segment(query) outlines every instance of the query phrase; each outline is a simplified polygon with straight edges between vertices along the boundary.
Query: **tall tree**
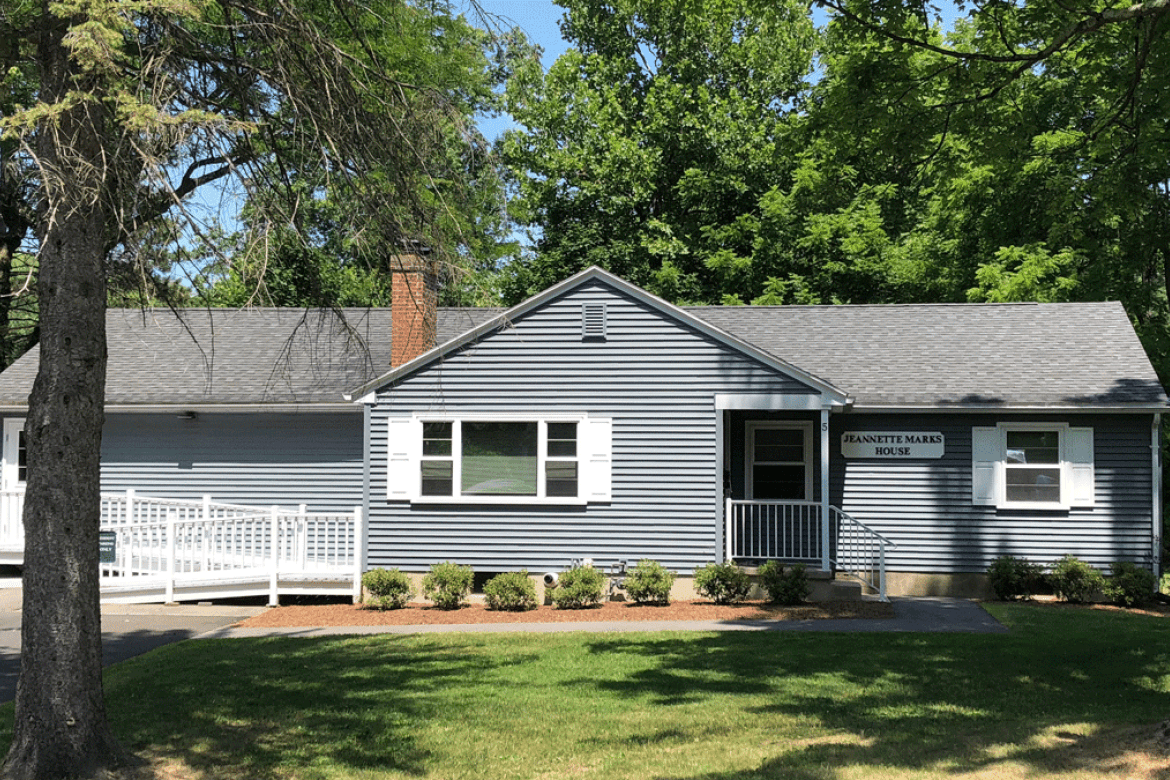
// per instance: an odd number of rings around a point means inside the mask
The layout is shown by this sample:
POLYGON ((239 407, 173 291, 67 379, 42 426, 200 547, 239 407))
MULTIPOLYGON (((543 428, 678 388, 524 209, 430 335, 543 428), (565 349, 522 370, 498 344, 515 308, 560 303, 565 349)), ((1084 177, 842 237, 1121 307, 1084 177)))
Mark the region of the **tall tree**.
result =
POLYGON ((822 146, 841 155, 851 125, 864 127, 869 160, 890 159, 889 174, 871 170, 875 186, 884 180, 896 186, 899 220, 883 214, 885 267, 910 285, 898 291, 903 299, 986 300, 1121 299, 1164 377, 1170 375, 1166 338, 1170 216, 1170 99, 1163 88, 1170 62, 1170 5, 1163 2, 1095 4, 1090 8, 1045 1, 969 5, 945 37, 933 22, 929 5, 861 1, 822 3, 836 9, 826 42, 825 77, 817 87, 812 112, 822 146), (843 102, 896 121, 857 123, 843 102))
POLYGON ((598 264, 675 301, 718 301, 725 289, 720 276, 734 273, 751 253, 759 197, 789 170, 781 136, 811 68, 815 32, 804 4, 790 0, 765 5, 742 0, 696 3, 683 0, 559 0, 567 11, 562 31, 573 47, 542 74, 536 63, 518 72, 508 89, 509 110, 524 129, 506 134, 503 153, 515 177, 517 218, 537 229, 534 258, 511 266, 509 299, 519 299, 586 265, 598 264))
MULTIPOLYGON (((451 217, 468 187, 439 184, 454 168, 434 169, 440 155, 456 153, 449 128, 463 126, 464 116, 443 92, 401 78, 387 52, 419 14, 447 13, 446 4, 395 0, 98 0, 32 3, 0 0, 0 41, 13 42, 34 98, 0 119, 4 138, 28 164, 35 207, 30 219, 39 272, 40 368, 30 400, 25 432, 29 462, 24 518, 26 530, 22 660, 13 743, 0 774, 7 778, 83 777, 122 765, 126 757, 111 735, 102 699, 98 578, 99 462, 105 378, 104 312, 111 251, 134 262, 151 256, 141 240, 170 216, 185 218, 190 236, 204 230, 189 205, 194 192, 234 176, 251 194, 258 225, 294 225, 298 206, 316 193, 298 186, 298 171, 347 199, 380 205, 346 216, 336 228, 390 253, 404 239, 425 241, 442 261, 458 263, 460 236, 451 217)), ((439 59, 441 40, 412 53, 413 57, 439 59)))

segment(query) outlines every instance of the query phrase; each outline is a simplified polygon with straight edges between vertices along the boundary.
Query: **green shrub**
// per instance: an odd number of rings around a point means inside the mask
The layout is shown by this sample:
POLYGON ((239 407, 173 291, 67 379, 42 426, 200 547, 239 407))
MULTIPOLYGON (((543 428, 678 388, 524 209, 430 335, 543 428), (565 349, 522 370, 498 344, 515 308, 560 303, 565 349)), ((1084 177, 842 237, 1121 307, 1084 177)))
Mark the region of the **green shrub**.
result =
POLYGON ((415 592, 407 575, 396 568, 387 569, 383 568, 375 568, 364 573, 362 577, 362 585, 369 594, 371 598, 367 605, 379 609, 398 609, 406 605, 414 596, 415 592))
POLYGON ((1103 574, 1085 562, 1071 555, 1066 555, 1053 565, 1049 580, 1057 597, 1062 600, 1072 603, 1082 603, 1094 597, 1105 585, 1103 574))
POLYGON ((1102 589, 1104 594, 1112 603, 1127 607, 1141 606, 1151 601, 1154 597, 1157 581, 1153 573, 1130 562, 1120 561, 1112 565, 1112 577, 1102 589))
POLYGON ((491 578, 484 586, 485 601, 489 609, 505 611, 524 611, 534 609, 538 606, 535 586, 526 569, 518 571, 501 573, 491 578))
POLYGON ((1043 587, 1045 579, 1041 565, 1009 555, 997 557, 988 570, 990 584, 997 599, 1008 601, 1020 599, 1028 599, 1043 587))
POLYGON ((676 577, 675 573, 666 569, 656 561, 648 559, 643 559, 625 576, 624 587, 627 594, 637 603, 668 604, 671 589, 676 577))
POLYGON ((696 570, 694 576, 694 584, 697 592, 719 604, 737 603, 746 599, 751 589, 751 581, 749 575, 740 567, 733 562, 729 561, 721 564, 710 563, 696 570))
POLYGON ((600 601, 606 578, 603 573, 589 566, 571 568, 560 576, 558 586, 552 593, 552 599, 556 607, 562 609, 578 609, 593 605, 600 601))
POLYGON ((801 563, 786 568, 779 561, 769 560, 759 570, 760 583, 772 603, 791 606, 803 603, 812 591, 806 572, 806 567, 801 563))
POLYGON ((473 571, 471 567, 449 562, 433 564, 423 580, 423 589, 425 597, 433 602, 441 609, 458 609, 470 591, 473 583, 473 571))

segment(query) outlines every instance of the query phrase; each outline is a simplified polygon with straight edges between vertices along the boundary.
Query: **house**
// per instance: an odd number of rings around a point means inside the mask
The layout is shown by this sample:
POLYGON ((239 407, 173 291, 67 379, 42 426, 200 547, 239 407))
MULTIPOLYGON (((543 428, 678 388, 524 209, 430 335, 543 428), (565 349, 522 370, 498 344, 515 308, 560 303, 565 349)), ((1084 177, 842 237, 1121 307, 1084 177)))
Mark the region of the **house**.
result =
POLYGON ((993 559, 1006 553, 1049 562, 1068 552, 1104 569, 1118 559, 1159 566, 1161 519, 1160 420, 1167 398, 1121 306, 1117 303, 771 307, 677 307, 593 267, 365 384, 350 395, 365 407, 368 468, 366 564, 421 572, 432 561, 454 559, 482 571, 558 571, 575 558, 591 558, 598 566, 650 557, 685 576, 709 560, 802 560, 819 569, 886 570, 882 583, 894 594, 978 593, 993 559))
MULTIPOLYGON (((1008 553, 1047 563, 1068 552, 1104 569, 1119 559, 1159 568, 1161 522, 1160 420, 1167 398, 1120 304, 1000 304, 810 307, 676 307, 600 269, 588 269, 508 311, 438 309, 425 263, 404 264, 394 288, 408 293, 390 309, 324 313, 284 310, 158 312, 110 311, 107 417, 103 445, 103 489, 177 498, 213 495, 217 501, 331 511, 358 505, 365 520, 358 547, 361 567, 394 566, 419 574, 441 559, 469 564, 482 574, 525 568, 534 574, 563 570, 573 559, 590 558, 600 567, 650 557, 681 573, 678 591, 685 596, 695 567, 729 557, 751 565, 773 557, 860 575, 876 587, 903 594, 977 594, 993 558, 1008 553)), ((19 427, 36 364, 35 350, 0 375, 4 495, 20 490, 19 427)))

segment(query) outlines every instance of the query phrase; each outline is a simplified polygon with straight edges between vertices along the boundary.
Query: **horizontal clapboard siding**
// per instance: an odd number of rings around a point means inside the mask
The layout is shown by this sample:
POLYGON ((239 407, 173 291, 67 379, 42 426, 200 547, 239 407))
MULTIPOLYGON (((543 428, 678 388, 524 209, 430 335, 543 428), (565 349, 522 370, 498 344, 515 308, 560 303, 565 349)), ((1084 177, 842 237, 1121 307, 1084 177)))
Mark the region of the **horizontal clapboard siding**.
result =
POLYGON ((437 561, 452 560, 486 571, 562 569, 573 558, 588 557, 603 566, 617 560, 653 558, 682 573, 717 558, 717 507, 722 495, 720 470, 716 465, 715 393, 808 393, 806 386, 596 281, 572 291, 378 394, 371 425, 371 495, 368 564, 420 571, 437 561), (579 413, 612 418, 612 503, 569 507, 508 505, 438 506, 386 501, 387 418, 428 412, 445 414, 502 413, 530 414, 579 413), (606 341, 582 340, 582 303, 607 303, 606 341))
POLYGON ((354 413, 315 414, 311 413, 217 414, 202 413, 190 421, 173 414, 108 414, 103 432, 102 463, 102 490, 115 492, 131 489, 148 496, 195 500, 209 494, 215 501, 250 505, 295 507, 303 503, 313 512, 351 511, 362 502, 362 414, 356 408, 354 413))
POLYGON ((1012 554, 1048 564, 1066 552, 1103 568, 1118 560, 1149 563, 1152 547, 1151 417, 1147 415, 1005 416, 975 415, 849 415, 833 418, 830 435, 835 449, 831 477, 831 501, 899 546, 888 555, 887 564, 892 571, 949 573, 982 572, 1000 555, 1012 554), (992 425, 1004 420, 1027 422, 1064 422, 1094 429, 1095 507, 1068 511, 1018 511, 972 504, 971 428, 992 425), (840 435, 847 431, 881 431, 885 430, 941 432, 945 435, 945 456, 937 460, 844 460, 839 457, 840 435))

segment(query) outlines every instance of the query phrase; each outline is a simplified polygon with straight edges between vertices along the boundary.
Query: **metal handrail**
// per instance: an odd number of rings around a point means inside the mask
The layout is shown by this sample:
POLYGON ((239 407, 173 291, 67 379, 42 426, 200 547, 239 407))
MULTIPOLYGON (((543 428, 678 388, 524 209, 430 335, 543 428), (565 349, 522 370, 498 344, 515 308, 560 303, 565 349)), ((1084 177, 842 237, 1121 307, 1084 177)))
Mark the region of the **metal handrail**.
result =
POLYGON ((837 530, 837 556, 832 562, 835 568, 877 590, 881 601, 888 601, 885 562, 886 548, 897 548, 896 544, 836 506, 829 507, 836 520, 837 530), (845 545, 842 530, 844 523, 849 523, 862 531, 867 538, 855 547, 866 547, 869 551, 867 560, 864 552, 856 556, 856 562, 864 565, 850 566, 851 560, 846 560, 849 556, 844 551, 853 549, 853 545, 845 545), (876 572, 876 583, 873 577, 876 572), (869 577, 864 573, 868 571, 869 577))

